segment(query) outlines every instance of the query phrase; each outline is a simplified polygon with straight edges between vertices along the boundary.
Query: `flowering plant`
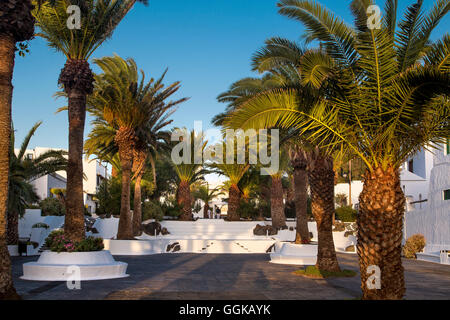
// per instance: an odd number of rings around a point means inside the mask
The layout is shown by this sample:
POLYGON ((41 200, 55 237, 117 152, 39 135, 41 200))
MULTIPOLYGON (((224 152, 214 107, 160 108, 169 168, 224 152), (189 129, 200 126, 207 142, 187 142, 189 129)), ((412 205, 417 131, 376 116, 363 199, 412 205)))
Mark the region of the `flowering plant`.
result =
POLYGON ((91 236, 81 241, 73 241, 66 237, 63 230, 55 230, 50 233, 45 242, 45 244, 51 251, 56 252, 82 252, 101 251, 104 247, 102 238, 95 238, 91 236))

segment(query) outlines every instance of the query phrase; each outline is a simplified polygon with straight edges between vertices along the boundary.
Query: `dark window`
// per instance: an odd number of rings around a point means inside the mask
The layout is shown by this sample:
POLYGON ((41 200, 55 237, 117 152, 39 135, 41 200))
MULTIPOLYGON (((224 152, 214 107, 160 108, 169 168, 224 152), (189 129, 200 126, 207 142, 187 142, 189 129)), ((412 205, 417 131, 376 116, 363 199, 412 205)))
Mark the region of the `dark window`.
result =
POLYGON ((450 189, 445 190, 443 192, 443 196, 444 200, 450 200, 450 189))
POLYGON ((408 163, 408 171, 412 172, 413 174, 414 172, 414 163, 412 158, 408 163))

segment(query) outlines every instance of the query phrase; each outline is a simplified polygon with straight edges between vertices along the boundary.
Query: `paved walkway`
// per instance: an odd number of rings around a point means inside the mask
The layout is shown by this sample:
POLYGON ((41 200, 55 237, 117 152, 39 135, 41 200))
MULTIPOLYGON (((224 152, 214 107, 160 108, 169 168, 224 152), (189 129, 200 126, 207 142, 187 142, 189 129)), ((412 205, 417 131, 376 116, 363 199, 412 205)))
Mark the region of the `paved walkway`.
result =
MULTIPOLYGON (((291 273, 299 267, 268 263, 270 256, 263 254, 164 254, 160 255, 133 257, 114 257, 119 261, 123 261, 129 263, 128 272, 131 277, 120 279, 82 282, 80 290, 68 290, 64 282, 47 282, 27 281, 19 279, 22 274, 22 263, 37 260, 37 257, 13 257, 13 271, 16 288, 24 299, 85 299, 89 300, 106 299, 184 299, 188 300, 233 299, 265 300, 270 299, 305 299, 312 300, 335 299, 357 299, 361 296, 359 275, 352 278, 339 278, 323 280, 315 280, 296 276, 291 273)), ((404 260, 407 291, 405 299, 450 299, 450 266, 411 260, 404 260)), ((337 254, 342 268, 358 271, 357 256, 349 254, 337 254)))

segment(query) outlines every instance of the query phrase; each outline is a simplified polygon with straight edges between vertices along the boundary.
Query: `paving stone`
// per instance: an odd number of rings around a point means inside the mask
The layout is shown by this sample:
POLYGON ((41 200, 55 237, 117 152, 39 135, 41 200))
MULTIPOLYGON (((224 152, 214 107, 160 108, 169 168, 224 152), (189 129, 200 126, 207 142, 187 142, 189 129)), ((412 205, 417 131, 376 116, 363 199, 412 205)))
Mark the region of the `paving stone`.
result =
MULTIPOLYGON (((159 255, 132 257, 121 256, 115 257, 117 261, 127 262, 130 277, 121 279, 82 282, 80 290, 69 290, 64 282, 42 282, 21 280, 23 262, 36 261, 38 257, 13 257, 13 275, 17 291, 26 299, 36 299, 43 300, 52 299, 75 300, 88 299, 139 300, 143 299, 158 300, 169 299, 216 300, 248 300, 285 299, 290 300, 359 299, 361 295, 359 275, 351 278, 338 278, 322 280, 309 279, 293 275, 293 271, 298 270, 302 266, 295 266, 271 264, 268 255, 260 254, 233 255, 227 254, 163 254, 159 255)), ((450 266, 410 260, 404 260, 406 287, 406 299, 441 299, 448 300, 450 296, 450 266)), ((350 254, 337 254, 342 269, 350 269, 359 273, 357 256, 350 254)))

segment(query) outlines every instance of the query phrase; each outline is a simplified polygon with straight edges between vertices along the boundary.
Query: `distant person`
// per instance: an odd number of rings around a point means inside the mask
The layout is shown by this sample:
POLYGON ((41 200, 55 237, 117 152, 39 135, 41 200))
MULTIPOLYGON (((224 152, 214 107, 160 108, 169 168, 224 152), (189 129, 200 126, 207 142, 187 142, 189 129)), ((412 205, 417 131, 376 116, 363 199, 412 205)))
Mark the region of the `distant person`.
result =
POLYGON ((210 209, 208 209, 208 219, 211 219, 212 217, 212 210, 210 209))
POLYGON ((214 218, 219 219, 220 219, 221 210, 217 207, 216 210, 215 215, 216 217, 214 218))

